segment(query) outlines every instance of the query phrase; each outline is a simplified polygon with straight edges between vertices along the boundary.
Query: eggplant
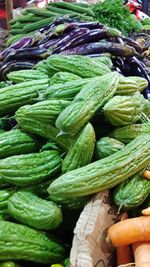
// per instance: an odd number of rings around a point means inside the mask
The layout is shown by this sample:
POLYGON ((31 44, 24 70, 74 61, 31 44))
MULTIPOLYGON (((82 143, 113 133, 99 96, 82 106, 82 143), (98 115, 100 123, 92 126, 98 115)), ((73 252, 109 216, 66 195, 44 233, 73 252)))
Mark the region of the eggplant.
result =
POLYGON ((103 25, 98 22, 73 22, 75 23, 71 23, 65 26, 67 27, 64 29, 64 33, 67 33, 77 28, 87 28, 91 30, 96 29, 100 29, 104 28, 104 25, 103 25))
POLYGON ((58 39, 54 39, 50 40, 43 44, 39 45, 39 49, 40 48, 50 49, 51 48, 61 40, 61 38, 56 38, 58 39))
POLYGON ((133 57, 126 59, 125 62, 130 65, 131 71, 131 75, 136 76, 138 76, 144 78, 148 81, 148 88, 146 88, 143 92, 142 90, 142 94, 143 94, 145 98, 150 98, 150 77, 147 72, 146 69, 146 68, 145 64, 135 57, 133 57))
POLYGON ((134 48, 127 45, 117 44, 119 43, 105 42, 96 42, 94 43, 90 43, 82 45, 69 49, 66 50, 60 53, 60 54, 67 55, 74 55, 72 54, 84 55, 102 53, 110 53, 115 56, 131 57, 132 56, 139 55, 135 49, 134 48))
POLYGON ((72 23, 76 20, 74 20, 70 18, 59 17, 55 19, 51 24, 47 25, 44 27, 38 30, 38 32, 42 33, 42 34, 46 32, 49 33, 47 32, 51 31, 51 29, 59 25, 60 24, 68 23, 72 23))
POLYGON ((77 29, 73 31, 68 35, 65 35, 65 37, 61 38, 59 42, 58 42, 54 48, 53 53, 56 53, 60 51, 60 48, 65 46, 66 47, 70 44, 71 40, 77 38, 77 37, 89 32, 90 31, 86 28, 80 28, 78 29, 77 29))
POLYGON ((142 50, 140 45, 135 41, 131 38, 127 37, 121 37, 117 38, 119 42, 123 44, 123 43, 128 45, 134 47, 138 53, 142 53, 142 50))
POLYGON ((17 50, 21 48, 24 48, 31 47, 31 46, 34 42, 35 41, 33 37, 27 37, 23 38, 17 41, 13 44, 4 50, 0 53, 0 58, 4 58, 7 54, 13 50, 17 50))
POLYGON ((37 65, 37 62, 29 61, 19 61, 13 60, 15 61, 8 62, 4 65, 3 66, 0 70, 0 74, 4 80, 5 78, 7 73, 14 71, 20 70, 31 69, 35 66, 36 63, 37 65))
POLYGON ((119 36, 120 32, 118 30, 114 29, 95 29, 82 34, 83 35, 76 36, 78 37, 71 38, 70 42, 66 42, 68 43, 64 45, 57 48, 54 52, 60 52, 65 50, 69 48, 72 48, 76 46, 92 42, 100 41, 100 40, 108 38, 111 36, 119 36))
POLYGON ((26 61, 30 60, 46 58, 50 55, 50 51, 49 51, 44 48, 35 47, 33 48, 29 48, 19 49, 15 51, 15 50, 9 54, 7 56, 4 60, 4 63, 11 62, 9 61, 16 60, 28 60, 26 61))

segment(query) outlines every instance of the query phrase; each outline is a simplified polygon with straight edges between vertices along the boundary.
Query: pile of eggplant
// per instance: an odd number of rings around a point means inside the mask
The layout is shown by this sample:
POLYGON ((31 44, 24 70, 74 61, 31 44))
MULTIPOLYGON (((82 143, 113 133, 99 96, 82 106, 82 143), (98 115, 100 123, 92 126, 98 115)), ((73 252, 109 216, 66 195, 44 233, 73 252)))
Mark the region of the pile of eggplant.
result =
MULTIPOLYGON (((126 76, 138 76, 146 78, 148 80, 150 88, 149 64, 148 66, 149 57, 146 57, 146 51, 149 51, 150 47, 150 40, 141 45, 139 41, 138 36, 134 36, 134 38, 124 37, 121 32, 116 29, 107 27, 97 22, 85 22, 74 20, 69 18, 61 17, 62 18, 57 18, 50 24, 38 30, 33 37, 25 37, 7 48, 0 53, 0 74, 1 80, 5 80, 7 73, 15 70, 28 69, 32 68, 40 61, 48 57, 52 54, 59 54, 70 55, 74 54, 83 55, 91 57, 97 57, 102 55, 105 53, 109 53, 112 60, 114 69, 126 76)), ((149 98, 149 88, 144 93, 146 98, 149 98)))

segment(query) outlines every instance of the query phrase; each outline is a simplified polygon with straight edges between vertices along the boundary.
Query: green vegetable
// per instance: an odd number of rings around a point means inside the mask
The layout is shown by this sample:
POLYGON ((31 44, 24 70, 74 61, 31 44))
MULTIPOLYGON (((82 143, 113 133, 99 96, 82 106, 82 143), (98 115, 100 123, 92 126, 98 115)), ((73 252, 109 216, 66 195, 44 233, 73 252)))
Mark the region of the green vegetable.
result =
POLYGON ((64 148, 68 150, 71 145, 73 141, 72 138, 71 138, 67 136, 58 136, 59 132, 59 130, 53 126, 51 125, 46 121, 42 121, 35 119, 27 118, 25 114, 24 113, 24 107, 20 107, 16 113, 16 119, 19 124, 20 128, 28 132, 28 133, 32 133, 43 137, 46 138, 50 139, 60 146, 60 147, 64 148))
POLYGON ((89 200, 91 198, 88 196, 79 197, 71 198, 61 198, 58 196, 56 197, 52 195, 50 195, 49 198, 50 200, 55 202, 56 203, 60 206, 61 206, 63 210, 82 210, 89 200))
POLYGON ((47 230, 53 230, 59 226, 62 221, 62 214, 61 210, 54 202, 45 200, 36 196, 36 195, 31 192, 27 191, 18 191, 11 196, 8 201, 8 211, 11 216, 18 222, 29 226, 36 229, 47 230))
POLYGON ((144 90, 148 85, 148 83, 146 79, 139 77, 133 76, 129 77, 125 77, 121 75, 119 75, 119 81, 116 93, 114 94, 121 95, 130 95, 135 93, 139 91, 140 92, 144 90))
POLYGON ((32 80, 40 80, 42 76, 42 79, 44 79, 48 78, 48 75, 44 74, 37 70, 17 70, 19 71, 14 71, 7 74, 7 78, 11 81, 15 83, 26 82, 32 80))
POLYGON ((72 102, 64 100, 59 99, 61 100, 52 99, 52 100, 41 101, 41 102, 31 105, 26 105, 20 108, 20 110, 27 118, 28 119, 34 119, 39 121, 44 122, 48 124, 50 123, 54 124, 59 114, 72 102))
POLYGON ((43 79, 35 81, 24 82, 21 83, 8 86, 1 89, 0 100, 0 115, 4 115, 10 113, 8 112, 13 112, 17 110, 20 107, 27 104, 31 104, 37 102, 37 101, 39 94, 47 89, 49 85, 49 79, 43 79))
POLYGON ((120 142, 127 143, 131 142, 134 139, 138 136, 141 135, 145 135, 150 134, 150 123, 145 123, 141 124, 134 124, 122 127, 119 127, 117 128, 109 134, 109 136, 114 138, 120 141, 120 142))
POLYGON ((55 84, 49 87, 45 92, 43 98, 46 99, 58 99, 69 100, 73 100, 75 96, 79 93, 84 86, 90 82, 94 81, 95 78, 89 79, 81 79, 80 77, 80 79, 63 83, 57 84, 55 84))
POLYGON ((66 72, 60 72, 62 71, 55 73, 51 79, 50 84, 53 85, 57 84, 61 84, 75 80, 77 80, 81 78, 82 77, 80 77, 77 75, 72 73, 66 72))
POLYGON ((121 142, 120 142, 117 140, 113 138, 105 137, 102 138, 98 141, 97 141, 95 150, 97 158, 99 159, 107 157, 111 155, 124 148, 125 145, 121 142))
POLYGON ((62 173, 64 173, 72 170, 77 169, 90 163, 92 158, 94 149, 95 141, 95 133, 93 127, 90 123, 88 123, 81 132, 74 143, 70 148, 67 154, 62 163, 62 173))
POLYGON ((35 151, 37 150, 39 146, 36 140, 34 140, 34 138, 22 132, 18 129, 14 129, 0 134, 0 158, 3 158, 8 157, 13 155, 30 153, 35 151))
POLYGON ((125 125, 132 124, 141 119, 141 117, 143 110, 144 107, 143 102, 144 97, 138 92, 131 96, 115 96, 106 103, 103 109, 104 110, 104 114, 106 118, 112 125, 116 126, 120 126, 125 125))
POLYGON ((0 175, 4 181, 10 183, 23 187, 40 182, 46 180, 50 178, 59 171, 61 163, 60 161, 60 157, 57 151, 53 150, 49 151, 45 151, 38 153, 34 153, 23 155, 19 155, 6 158, 1 160, 0 163, 0 175))
POLYGON ((60 131, 61 129, 61 134, 66 133, 70 135, 75 136, 90 119, 94 116, 95 112, 103 106, 114 94, 117 88, 118 80, 118 74, 114 72, 112 72, 112 73, 104 75, 101 77, 96 78, 92 81, 86 85, 84 87, 80 92, 81 93, 77 94, 70 106, 69 106, 61 112, 56 121, 56 126, 60 131))
POLYGON ((44 264, 48 264, 53 263, 57 261, 63 260, 64 256, 64 249, 62 245, 61 245, 52 238, 48 238, 45 233, 42 233, 36 230, 34 230, 26 226, 20 225, 15 223, 4 221, 0 221, 0 261, 13 260, 22 260, 34 262, 44 264))
POLYGON ((139 174, 135 174, 133 177, 128 180, 125 181, 117 186, 115 189, 113 197, 116 205, 121 208, 126 209, 134 209, 134 208, 139 206, 145 201, 148 196, 150 192, 150 181, 146 179, 145 179, 139 174))
POLYGON ((136 19, 135 15, 131 14, 128 9, 128 8, 123 5, 123 0, 104 0, 106 1, 95 3, 97 4, 92 5, 92 9, 95 14, 95 16, 96 20, 97 20, 103 24, 117 29, 121 31, 123 34, 127 35, 130 33, 139 31, 141 27, 141 23, 138 21, 136 19))
POLYGON ((72 171, 65 174, 61 176, 52 183, 48 188, 48 192, 55 197, 65 198, 72 198, 84 196, 89 195, 109 189, 126 180, 139 171, 150 165, 150 135, 141 135, 127 145, 123 149, 108 157, 95 162, 91 163, 84 167, 72 171))
POLYGON ((110 73, 110 71, 109 67, 104 64, 99 62, 100 63, 95 62, 93 59, 79 55, 74 55, 66 56, 62 55, 58 54, 60 55, 52 55, 43 62, 42 63, 38 63, 36 66, 37 69, 41 70, 41 68, 44 69, 45 65, 48 70, 48 72, 53 71, 53 74, 57 73, 55 72, 63 71, 72 73, 84 78, 90 78, 103 75, 109 73, 110 73))

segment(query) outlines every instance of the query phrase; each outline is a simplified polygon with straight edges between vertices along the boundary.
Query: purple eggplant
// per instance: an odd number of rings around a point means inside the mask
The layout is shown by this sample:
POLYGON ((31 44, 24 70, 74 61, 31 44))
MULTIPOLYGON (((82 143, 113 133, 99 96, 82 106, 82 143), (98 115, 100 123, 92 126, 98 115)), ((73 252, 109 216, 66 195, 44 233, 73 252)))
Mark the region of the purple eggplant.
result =
POLYGON ((94 43, 90 43, 82 45, 69 49, 66 50, 60 53, 60 54, 67 55, 74 55, 72 54, 84 55, 102 53, 110 53, 115 56, 119 56, 128 57, 139 55, 135 49, 134 48, 127 45, 117 44, 119 43, 103 42, 96 42, 94 43))
POLYGON ((68 33, 73 30, 77 28, 87 28, 91 30, 96 29, 101 29, 105 26, 103 25, 98 22, 73 22, 75 23, 71 23, 65 26, 67 27, 64 29, 64 33, 68 33))
POLYGON ((76 37, 76 36, 73 38, 71 38, 70 42, 69 42, 66 44, 57 48, 54 52, 61 52, 69 48, 71 48, 88 43, 99 41, 103 39, 109 38, 111 36, 119 36, 120 34, 120 32, 118 30, 109 28, 111 29, 98 29, 92 30, 76 37))
POLYGON ((0 70, 0 74, 2 77, 4 79, 7 73, 18 70, 32 69, 35 65, 38 62, 34 62, 30 61, 32 62, 24 61, 15 61, 17 60, 9 62, 8 62, 4 65, 3 66, 0 70))
POLYGON ((35 47, 33 48, 29 48, 19 49, 10 53, 11 54, 8 54, 4 61, 4 63, 11 62, 9 61, 16 60, 21 61, 25 60, 29 61, 27 60, 32 60, 32 59, 34 60, 47 58, 50 54, 50 51, 49 51, 44 48, 35 47))
POLYGON ((141 77, 145 78, 148 82, 148 88, 147 88, 141 93, 143 94, 145 98, 150 98, 150 77, 147 72, 146 69, 146 68, 145 64, 135 57, 130 57, 132 58, 129 58, 125 60, 126 64, 129 64, 131 70, 131 74, 130 75, 138 76, 141 77))
POLYGON ((49 33, 47 32, 51 31, 51 29, 59 25, 60 24, 68 23, 72 23, 76 20, 74 20, 70 18, 59 17, 57 18, 50 24, 38 30, 38 32, 43 33, 41 34, 45 33, 49 33))
POLYGON ((128 45, 134 47, 138 53, 142 53, 142 51, 141 47, 136 41, 131 38, 127 37, 120 37, 116 39, 120 42, 119 43, 123 44, 123 43, 128 45))
POLYGON ((52 49, 55 44, 57 44, 57 42, 58 42, 62 39, 60 38, 56 38, 58 39, 54 39, 50 40, 43 44, 39 45, 39 48, 52 49))
POLYGON ((26 48, 31 47, 34 42, 35 41, 33 37, 27 37, 23 38, 13 44, 4 50, 0 53, 0 58, 4 58, 8 53, 12 51, 12 49, 15 50, 17 50, 21 48, 26 48))
POLYGON ((59 42, 58 42, 54 48, 53 53, 56 53, 60 51, 60 48, 65 46, 66 48, 68 43, 68 45, 69 45, 72 39, 77 38, 77 37, 89 32, 90 31, 86 28, 78 28, 80 29, 76 29, 69 34, 70 35, 65 35, 65 37, 62 37, 59 42))

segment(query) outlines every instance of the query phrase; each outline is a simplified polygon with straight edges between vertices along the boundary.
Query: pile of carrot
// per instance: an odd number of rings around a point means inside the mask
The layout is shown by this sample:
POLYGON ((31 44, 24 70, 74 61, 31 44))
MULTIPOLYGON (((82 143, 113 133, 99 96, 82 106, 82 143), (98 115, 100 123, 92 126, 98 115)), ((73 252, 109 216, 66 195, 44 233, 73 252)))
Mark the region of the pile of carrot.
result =
POLYGON ((114 247, 116 247, 117 261, 117 265, 120 267, 129 267, 133 266, 138 267, 150 267, 150 206, 146 209, 142 210, 142 216, 128 219, 128 215, 127 213, 123 213, 121 217, 120 221, 110 227, 108 231, 108 237, 114 247), (135 265, 132 264, 133 260, 135 263, 135 265))

